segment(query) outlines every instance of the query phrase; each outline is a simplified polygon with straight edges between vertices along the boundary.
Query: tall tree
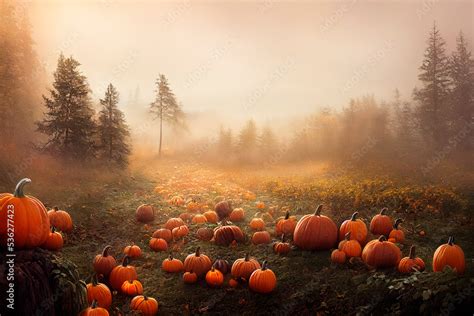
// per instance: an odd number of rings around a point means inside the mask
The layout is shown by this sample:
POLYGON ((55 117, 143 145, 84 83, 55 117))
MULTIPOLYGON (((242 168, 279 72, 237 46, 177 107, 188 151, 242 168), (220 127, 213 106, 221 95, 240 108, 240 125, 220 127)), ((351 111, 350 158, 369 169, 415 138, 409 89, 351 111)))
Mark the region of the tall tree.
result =
POLYGON ((100 100, 102 107, 101 111, 99 113, 98 130, 99 138, 99 149, 101 156, 110 162, 114 162, 121 166, 127 165, 128 157, 130 153, 130 146, 128 142, 128 138, 130 134, 129 129, 125 121, 124 114, 118 107, 119 95, 115 87, 111 84, 109 84, 105 93, 105 98, 100 100))
POLYGON ((265 126, 267 127, 264 127, 258 139, 259 150, 263 157, 266 157, 267 159, 274 153, 278 146, 278 143, 275 135, 273 131, 270 126, 265 126))
POLYGON ((240 132, 239 137, 238 145, 239 153, 240 160, 245 163, 251 163, 255 162, 256 157, 257 143, 257 128, 255 123, 253 120, 249 120, 240 132))
POLYGON ((445 52, 446 43, 441 36, 435 23, 428 39, 428 46, 424 54, 424 59, 420 68, 419 80, 423 83, 423 88, 414 91, 415 98, 419 103, 418 113, 420 124, 424 138, 428 142, 436 148, 442 145, 447 135, 447 122, 443 119, 448 113, 448 108, 447 97, 449 94, 449 60, 445 52))
POLYGON ((64 156, 73 158, 84 159, 94 155, 94 134, 96 126, 93 118, 94 114, 89 97, 90 90, 86 78, 79 70, 80 63, 71 57, 66 58, 61 54, 59 58, 57 68, 54 74, 54 78, 53 89, 50 89, 50 97, 43 96, 44 104, 47 109, 44 119, 37 123, 38 131, 48 136, 48 141, 44 144, 43 149, 49 151, 58 153, 64 156))
MULTIPOLYGON (((474 61, 468 48, 468 45, 461 31, 457 39, 457 50, 452 54, 450 66, 450 74, 452 86, 451 100, 452 102, 452 110, 453 132, 456 133, 465 127, 468 123, 471 124, 474 117, 474 61)), ((468 138, 462 140, 462 145, 464 149, 470 146, 472 138, 468 138)))
POLYGON ((231 128, 226 130, 223 126, 221 126, 217 142, 217 148, 218 154, 220 157, 224 157, 232 152, 233 148, 233 140, 231 128))
POLYGON ((167 78, 161 73, 156 81, 156 96, 155 101, 151 103, 150 107, 150 111, 152 114, 154 119, 159 119, 160 123, 159 152, 160 157, 161 155, 162 148, 163 130, 163 122, 167 122, 174 126, 183 125, 184 118, 184 114, 180 105, 177 101, 175 96, 169 85, 167 78))

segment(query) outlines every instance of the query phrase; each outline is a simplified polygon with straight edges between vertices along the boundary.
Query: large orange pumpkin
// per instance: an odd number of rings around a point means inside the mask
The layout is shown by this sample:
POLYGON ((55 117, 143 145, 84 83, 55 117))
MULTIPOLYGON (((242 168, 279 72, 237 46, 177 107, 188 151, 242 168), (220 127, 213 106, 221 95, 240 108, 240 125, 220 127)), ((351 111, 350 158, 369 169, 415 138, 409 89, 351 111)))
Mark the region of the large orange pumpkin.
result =
POLYGON ((196 273, 197 276, 200 277, 204 276, 211 268, 212 267, 212 263, 210 259, 207 255, 203 254, 200 253, 200 247, 197 247, 196 252, 187 256, 184 262, 184 268, 186 272, 192 272, 196 273))
POLYGON ((388 236, 393 226, 392 220, 389 216, 385 214, 388 209, 385 206, 380 212, 380 213, 374 216, 371 221, 370 226, 370 230, 372 234, 377 235, 381 235, 388 236))
POLYGON ((136 280, 138 277, 135 267, 129 264, 129 257, 125 256, 122 261, 122 264, 115 267, 111 272, 109 277, 109 281, 112 288, 116 290, 120 290, 124 282, 128 280, 136 280))
POLYGON ((368 233, 367 227, 365 223, 361 220, 357 218, 359 212, 354 212, 350 219, 344 221, 341 225, 339 232, 339 240, 343 240, 348 232, 350 232, 350 239, 357 240, 361 245, 365 245, 368 233))
POLYGON ((147 297, 146 295, 139 295, 134 297, 131 301, 130 305, 130 309, 134 311, 139 311, 144 316, 152 316, 157 314, 159 307, 158 301, 151 297, 147 297))
POLYGON ((110 255, 109 256, 109 251, 112 247, 108 244, 103 250, 101 254, 96 255, 93 261, 93 264, 94 270, 97 274, 101 274, 105 276, 108 276, 112 270, 116 265, 116 261, 114 257, 110 255))
POLYGON ((446 266, 450 266, 451 268, 456 270, 458 274, 463 274, 465 270, 465 257, 462 248, 454 243, 454 237, 449 237, 448 242, 438 247, 435 252, 433 258, 433 271, 437 272, 442 271, 446 266))
POLYGON ((189 231, 189 229, 187 225, 183 225, 178 227, 173 228, 172 233, 174 241, 175 240, 179 239, 188 235, 189 231))
POLYGON ((110 290, 105 284, 97 282, 97 278, 95 275, 92 279, 92 282, 86 285, 87 291, 87 298, 89 305, 95 300, 98 306, 107 309, 111 306, 112 300, 112 295, 110 290))
POLYGON ((264 261, 261 268, 254 271, 251 275, 249 281, 249 288, 253 291, 259 293, 266 294, 271 292, 275 289, 277 281, 276 277, 273 271, 267 268, 267 261, 264 261))
POLYGON ((73 228, 73 224, 72 219, 69 214, 65 211, 57 209, 59 208, 55 206, 52 210, 48 211, 48 216, 50 221, 50 225, 63 232, 67 233, 71 232, 73 228))
POLYGON ((16 249, 25 249, 38 247, 45 243, 50 233, 50 221, 45 207, 39 200, 34 197, 25 195, 23 191, 26 184, 31 183, 30 179, 25 178, 18 183, 13 194, 5 193, 0 195, 0 242, 3 247, 12 246, 16 249))
POLYGON ((233 277, 238 279, 241 278, 247 281, 250 277, 250 276, 255 270, 260 268, 261 267, 258 261, 254 258, 250 258, 248 253, 247 253, 244 258, 237 259, 233 264, 231 269, 231 273, 233 277))
POLYGON ((398 269, 400 273, 404 273, 406 274, 414 272, 415 270, 420 271, 424 271, 425 269, 425 265, 424 261, 420 258, 415 256, 415 247, 413 244, 410 248, 409 256, 407 257, 402 258, 400 262, 399 261, 398 269))
POLYGON ((143 204, 139 206, 136 211, 136 217, 137 221, 142 222, 144 223, 153 221, 154 219, 154 210, 152 206, 148 204, 143 204))
POLYGON ((401 259, 401 252, 399 248, 393 243, 386 240, 385 236, 382 235, 378 240, 374 240, 369 242, 364 248, 362 252, 362 258, 365 263, 371 266, 378 268, 382 268, 397 267, 401 259))
POLYGON ((296 219, 294 216, 290 217, 290 215, 289 211, 287 211, 284 218, 281 219, 277 221, 276 228, 276 235, 278 236, 282 236, 280 235, 284 234, 288 236, 292 236, 296 227, 297 221, 296 223, 296 219))
POLYGON ((304 250, 326 250, 334 247, 338 238, 338 230, 336 225, 329 217, 320 214, 323 205, 319 205, 314 214, 309 214, 302 217, 298 222, 294 232, 294 244, 298 247, 304 250))

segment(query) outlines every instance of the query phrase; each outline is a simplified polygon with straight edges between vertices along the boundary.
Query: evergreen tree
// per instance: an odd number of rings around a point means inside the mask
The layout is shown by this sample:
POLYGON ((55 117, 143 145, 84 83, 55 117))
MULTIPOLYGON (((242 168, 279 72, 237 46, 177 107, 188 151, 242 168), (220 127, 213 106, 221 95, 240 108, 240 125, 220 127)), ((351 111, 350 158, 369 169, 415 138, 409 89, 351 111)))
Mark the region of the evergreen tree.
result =
MULTIPOLYGON (((451 100, 452 102, 452 110, 453 132, 457 133, 469 123, 470 125, 474 117, 474 61, 468 48, 467 43, 461 31, 457 40, 457 50, 452 54, 450 66, 450 74, 452 86, 451 100)), ((463 139, 462 143, 464 148, 468 147, 471 143, 469 138, 463 139)))
POLYGON ((130 151, 130 147, 127 140, 130 134, 129 129, 125 121, 123 112, 118 107, 119 95, 115 87, 111 84, 109 84, 106 91, 104 99, 101 99, 100 102, 103 107, 99 113, 98 131, 99 137, 99 149, 102 157, 111 162, 114 162, 122 166, 127 164, 130 151))
POLYGON ((278 143, 275 135, 271 127, 267 126, 265 127, 264 127, 262 132, 259 138, 258 139, 258 143, 260 152, 263 157, 268 157, 272 155, 278 147, 278 143))
POLYGON ((155 101, 151 103, 150 107, 150 111, 155 119, 159 119, 160 123, 159 153, 161 157, 162 144, 163 132, 163 122, 167 122, 174 126, 184 125, 184 114, 181 105, 177 102, 176 98, 169 85, 167 78, 161 73, 156 81, 156 96, 155 101))
POLYGON ((239 135, 238 150, 239 148, 239 156, 242 162, 247 163, 251 163, 255 162, 256 158, 257 142, 257 128, 255 123, 253 120, 249 120, 241 131, 239 135))
POLYGON ((436 148, 441 146, 444 142, 447 134, 447 123, 444 117, 448 114, 447 101, 447 97, 449 93, 449 60, 445 52, 445 42, 435 24, 428 40, 428 46, 424 55, 424 59, 420 68, 419 80, 423 83, 423 87, 419 90, 415 90, 415 98, 419 103, 418 114, 421 128, 425 140, 436 148))
POLYGON ((61 155, 74 158, 83 159, 94 155, 94 141, 95 123, 93 119, 94 114, 89 97, 90 92, 86 78, 79 70, 80 63, 71 57, 66 58, 61 54, 59 58, 57 68, 54 74, 54 78, 53 89, 50 89, 50 97, 43 96, 44 104, 47 109, 44 119, 37 123, 38 131, 47 135, 49 139, 43 147, 44 150, 61 154, 61 155))
POLYGON ((233 140, 232 133, 231 129, 225 129, 221 126, 219 133, 219 136, 217 142, 217 146, 218 154, 220 157, 224 157, 225 155, 229 155, 233 150, 233 140))

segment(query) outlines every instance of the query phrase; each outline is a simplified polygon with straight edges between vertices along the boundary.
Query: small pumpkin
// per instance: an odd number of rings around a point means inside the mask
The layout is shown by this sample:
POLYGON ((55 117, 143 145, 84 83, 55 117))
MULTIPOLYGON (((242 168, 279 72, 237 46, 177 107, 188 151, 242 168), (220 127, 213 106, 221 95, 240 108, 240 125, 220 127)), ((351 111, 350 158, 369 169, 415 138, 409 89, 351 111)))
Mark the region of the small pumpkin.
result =
POLYGON ((121 265, 116 266, 111 272, 109 278, 109 282, 112 288, 116 290, 120 290, 123 283, 128 280, 134 280, 138 278, 138 276, 135 267, 129 264, 129 257, 124 255, 121 265))
POLYGON ((55 230, 55 227, 53 226, 49 235, 46 241, 42 246, 43 248, 54 251, 59 251, 57 250, 63 249, 62 248, 64 244, 63 238, 61 234, 55 230))
POLYGON ((259 293, 266 294, 271 292, 275 289, 277 282, 276 276, 273 271, 267 268, 267 261, 264 261, 261 268, 254 271, 251 275, 249 281, 249 288, 253 291, 259 293))
POLYGON ((112 301, 112 295, 110 289, 105 284, 97 282, 97 277, 95 274, 91 282, 86 285, 87 293, 87 300, 90 305, 94 300, 97 302, 97 306, 107 309, 109 309, 111 305, 112 301))
POLYGON ((94 270, 97 274, 101 274, 107 277, 117 264, 115 259, 113 256, 109 255, 109 252, 112 247, 108 244, 103 250, 101 254, 96 255, 93 261, 93 266, 94 270))
POLYGON ((346 259, 346 255, 345 252, 338 249, 336 249, 332 251, 331 256, 331 261, 338 264, 342 264, 345 263, 346 259))
POLYGON ((171 232, 174 228, 185 225, 185 222, 180 218, 169 218, 165 224, 165 228, 171 230, 171 232))
POLYGON ((230 272, 231 267, 228 261, 224 259, 216 259, 214 262, 213 267, 215 268, 224 274, 224 275, 230 272))
POLYGON ((340 242, 339 245, 338 249, 344 252, 345 253, 347 258, 356 257, 360 257, 362 252, 362 250, 361 246, 357 240, 351 240, 350 235, 351 237, 351 232, 349 232, 345 234, 345 239, 340 242))
POLYGON ((401 251, 395 244, 390 242, 386 240, 385 236, 381 235, 380 238, 369 242, 364 248, 362 252, 362 258, 365 263, 371 266, 378 268, 382 268, 397 267, 399 262, 401 259, 401 251))
POLYGON ((184 270, 184 266, 182 261, 178 259, 174 258, 173 257, 171 253, 169 256, 169 257, 162 261, 162 270, 169 273, 175 273, 180 272, 184 270))
POLYGON ((216 228, 214 232, 214 242, 218 245, 228 246, 234 242, 234 241, 238 243, 242 242, 245 240, 245 236, 241 229, 237 226, 233 225, 228 225, 224 222, 222 226, 216 228))
POLYGON ((131 301, 130 305, 130 309, 134 311, 139 311, 144 316, 151 316, 156 315, 159 309, 159 303, 155 299, 151 297, 147 297, 146 295, 139 295, 134 297, 131 301))
POLYGON ((134 296, 143 294, 143 286, 140 281, 136 280, 127 280, 122 284, 121 288, 121 292, 126 295, 129 296, 134 296))
POLYGON ((178 227, 173 228, 172 233, 174 241, 175 240, 182 238, 188 235, 189 231, 189 229, 187 225, 183 225, 178 227))
POLYGON ((196 252, 187 256, 184 262, 184 267, 185 271, 189 272, 192 271, 196 273, 198 277, 200 277, 204 276, 206 272, 210 270, 212 266, 212 263, 210 259, 207 255, 203 254, 201 254, 200 249, 200 247, 197 247, 196 252))
POLYGON ((224 201, 226 200, 218 202, 215 206, 215 211, 217 214, 220 220, 226 219, 231 214, 232 210, 231 203, 230 201, 224 201))
POLYGON ((152 206, 148 204, 141 204, 136 210, 135 216, 136 216, 137 221, 144 223, 150 222, 154 220, 154 210, 152 206))
POLYGON ((214 211, 207 211, 204 213, 203 214, 207 220, 207 222, 212 223, 217 223, 218 219, 218 216, 216 212, 214 211))
POLYGON ((244 208, 234 208, 230 215, 230 219, 232 222, 236 222, 243 221, 245 216, 245 211, 242 209, 244 208))
POLYGON ((284 235, 281 236, 281 241, 275 242, 273 245, 273 250, 276 254, 283 255, 284 255, 290 252, 291 248, 290 244, 284 241, 284 235))
POLYGON ((48 212, 48 216, 50 221, 50 225, 61 231, 66 233, 70 233, 73 229, 73 224, 71 216, 67 212, 63 210, 59 210, 58 207, 55 207, 49 211, 48 212))
POLYGON ((131 258, 137 258, 141 256, 141 248, 138 246, 132 243, 131 245, 125 247, 123 251, 123 253, 131 258))
POLYGON ((196 235, 198 239, 205 241, 209 241, 213 238, 214 234, 214 230, 210 228, 201 227, 196 231, 196 235))
POLYGON ((160 228, 162 229, 158 229, 153 233, 152 237, 155 238, 161 238, 167 241, 167 242, 171 242, 172 240, 172 231, 168 229, 164 228, 160 228))
POLYGON ((179 214, 179 218, 183 220, 186 223, 190 223, 194 216, 194 214, 186 212, 179 214))
POLYGON ((239 286, 239 282, 234 278, 230 278, 228 282, 229 287, 233 288, 237 288, 239 286))
POLYGON ((197 274, 192 271, 188 271, 183 274, 183 281, 188 284, 192 284, 197 282, 198 278, 197 274))
POLYGON ((107 310, 108 309, 103 308, 98 306, 96 301, 93 301, 90 307, 89 307, 80 313, 80 316, 108 316, 109 314, 107 310))
POLYGON ((206 279, 206 283, 212 287, 218 287, 222 285, 224 281, 224 276, 222 272, 212 267, 206 274, 205 281, 206 279))
POLYGON ((456 270, 458 274, 463 274, 465 270, 465 258, 463 250, 460 246, 455 244, 453 237, 449 237, 448 242, 438 247, 434 253, 433 260, 433 271, 438 272, 442 271, 446 266, 450 266, 451 268, 456 270))
POLYGON ((192 220, 193 225, 194 224, 203 224, 207 222, 207 217, 202 214, 195 214, 192 220))
POLYGON ((264 230, 265 228, 265 223, 263 219, 261 218, 254 218, 250 221, 249 226, 254 230, 258 230, 256 231, 264 230))
POLYGON ((199 212, 200 208, 200 204, 193 200, 187 204, 186 207, 187 211, 193 213, 199 212))
POLYGON ((254 258, 250 258, 248 253, 247 253, 244 258, 237 259, 233 264, 231 269, 231 273, 234 278, 242 278, 247 281, 249 280, 250 276, 253 272, 261 267, 258 261, 254 258))
POLYGON ((294 232, 294 237, 293 241, 296 246, 304 250, 327 250, 333 248, 337 241, 338 237, 338 230, 336 224, 328 217, 324 215, 321 215, 322 205, 319 205, 313 214, 304 215, 298 222, 294 232))
POLYGON ((350 219, 344 221, 341 225, 339 232, 339 240, 343 240, 348 232, 350 232, 350 238, 358 241, 361 245, 365 245, 367 238, 368 232, 366 224, 361 220, 357 218, 359 212, 354 212, 350 219))
POLYGON ((424 271, 425 269, 425 264, 423 260, 415 255, 415 247, 413 244, 410 248, 409 256, 401 259, 398 266, 398 269, 400 273, 408 274, 411 273, 416 270, 419 271, 424 271))
POLYGON ((372 219, 370 223, 370 230, 372 234, 377 235, 381 235, 388 236, 393 226, 392 220, 389 216, 385 214, 388 209, 385 206, 380 212, 379 214, 375 215, 372 219))
POLYGON ((260 201, 257 201, 259 202, 256 202, 256 207, 258 210, 262 210, 265 209, 266 206, 264 202, 260 201))
POLYGON ((389 234, 389 239, 392 238, 394 238, 396 242, 401 243, 403 243, 405 239, 405 235, 403 231, 400 229, 399 228, 399 224, 403 222, 402 219, 398 218, 395 222, 393 226, 393 228, 389 234))
POLYGON ((263 244, 267 244, 271 243, 271 237, 268 231, 258 231, 254 233, 252 237, 252 243, 256 245, 263 244))
POLYGON ((284 234, 288 236, 292 236, 296 227, 297 221, 296 223, 296 219, 294 216, 290 217, 290 215, 289 211, 287 211, 284 218, 281 219, 277 221, 276 228, 276 235, 278 236, 282 236, 280 235, 284 234))
POLYGON ((166 241, 166 240, 159 238, 151 238, 149 244, 150 248, 154 251, 167 251, 168 249, 168 244, 166 241))

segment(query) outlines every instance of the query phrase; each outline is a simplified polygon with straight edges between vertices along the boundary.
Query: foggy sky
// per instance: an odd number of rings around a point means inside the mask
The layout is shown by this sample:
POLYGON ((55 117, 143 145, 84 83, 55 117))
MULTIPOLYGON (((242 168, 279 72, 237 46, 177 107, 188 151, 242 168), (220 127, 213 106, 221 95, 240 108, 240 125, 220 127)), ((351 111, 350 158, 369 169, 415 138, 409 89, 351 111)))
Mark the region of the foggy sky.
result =
POLYGON ((160 72, 168 77, 176 95, 188 112, 212 111, 225 113, 237 120, 253 117, 265 120, 309 113, 323 106, 341 108, 351 97, 373 92, 378 99, 392 97, 394 88, 398 88, 404 97, 411 97, 412 89, 418 84, 417 77, 429 31, 435 19, 451 51, 455 46, 455 38, 462 29, 472 48, 474 40, 474 1, 376 1, 312 2, 294 1, 280 2, 269 0, 262 2, 219 2, 177 1, 173 2, 100 0, 96 1, 60 1, 35 0, 25 2, 30 11, 31 22, 40 59, 49 73, 53 73, 60 50, 66 55, 72 55, 82 63, 81 69, 88 78, 95 98, 101 97, 108 83, 112 82, 121 91, 121 105, 125 106, 138 87, 141 101, 146 105, 153 100, 154 82, 160 72))

